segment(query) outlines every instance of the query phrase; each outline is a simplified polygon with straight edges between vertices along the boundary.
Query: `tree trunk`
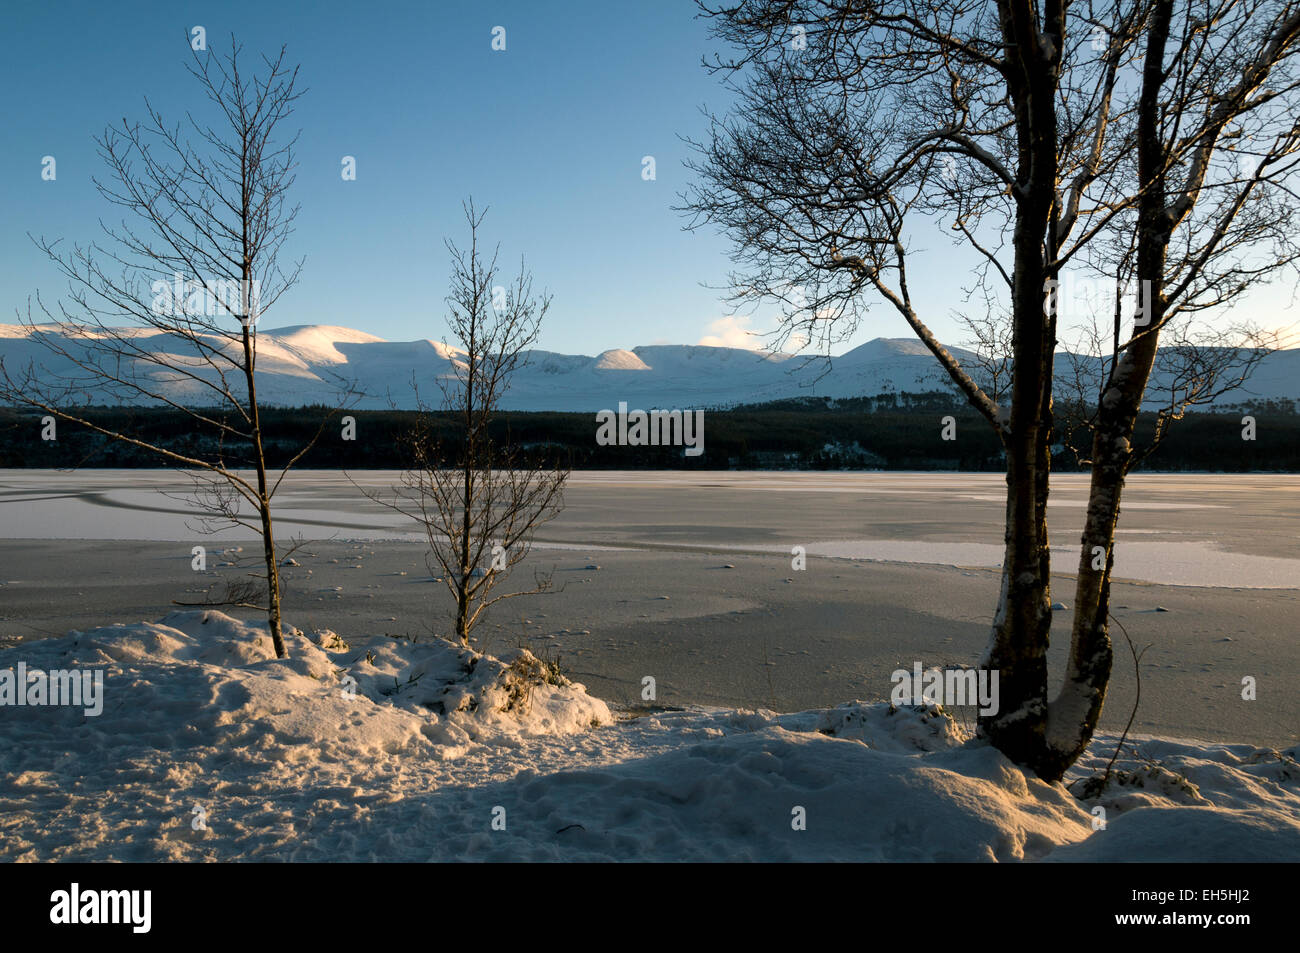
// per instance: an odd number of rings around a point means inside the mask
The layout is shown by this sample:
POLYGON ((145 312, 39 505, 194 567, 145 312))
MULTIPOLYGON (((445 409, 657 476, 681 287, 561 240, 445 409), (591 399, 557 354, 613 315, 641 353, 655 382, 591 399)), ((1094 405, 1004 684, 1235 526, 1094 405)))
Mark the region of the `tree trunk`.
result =
POLYGON ((472 503, 478 442, 477 423, 474 412, 475 380, 479 358, 477 336, 477 313, 470 315, 470 330, 466 356, 467 367, 464 416, 465 420, 463 491, 463 511, 461 532, 460 577, 457 589, 457 610, 456 631, 463 644, 468 645, 471 574, 471 537, 473 528, 472 503))
MULTIPOLYGON (((1012 409, 1007 451, 1007 500, 1005 514, 1005 549, 1000 594, 991 640, 982 666, 999 672, 999 711, 981 718, 981 729, 999 750, 1018 763, 1035 767, 1042 749, 1047 710, 1047 650, 1050 633, 1050 554, 1046 524, 1048 433, 1039 419, 1049 381, 1041 331, 1030 321, 1017 319, 1012 409)), ((1040 295, 1029 295, 1034 310, 1041 315, 1042 301, 1040 295)), ((1023 270, 1041 272, 1041 253, 1037 254, 1038 267, 1023 270)), ((1043 285, 1026 276, 1026 286, 1043 285)))
POLYGON ((1137 252, 1138 306, 1133 337, 1116 361, 1100 400, 1092 448, 1092 466, 1087 517, 1082 536, 1069 664, 1062 691, 1052 703, 1049 719, 1047 763, 1051 774, 1059 777, 1087 746, 1100 719, 1114 656, 1108 629, 1110 584, 1115 536, 1125 478, 1132 461, 1132 440, 1145 389, 1154 365, 1164 313, 1163 277, 1172 223, 1166 207, 1165 157, 1159 129, 1165 48, 1173 10, 1172 0, 1161 0, 1155 6, 1148 34, 1138 115, 1138 223, 1137 252))
POLYGON ((273 535, 273 526, 270 511, 270 501, 266 497, 266 487, 265 466, 260 454, 260 438, 259 440, 258 475, 259 482, 260 510, 265 559, 268 577, 268 624, 274 649, 278 658, 287 658, 287 652, 282 637, 280 584, 273 535))
POLYGON ((250 320, 246 314, 243 329, 243 343, 245 358, 245 372, 248 390, 251 431, 258 485, 258 505, 266 571, 268 603, 267 607, 268 625, 272 642, 277 658, 284 658, 288 655, 282 639, 281 620, 280 589, 267 484, 265 460, 260 429, 260 419, 256 395, 250 324, 250 320))
POLYGON ((1044 746, 1047 712, 1047 650, 1050 633, 1050 552, 1045 519, 1050 466, 1052 327, 1044 306, 1047 273, 1043 246, 1053 218, 1057 177, 1055 93, 1056 71, 1037 27, 1016 4, 1003 7, 1003 35, 1015 61, 1008 79, 1018 116, 1019 152, 1016 190, 1018 196, 1014 237, 1013 348, 1010 430, 1007 440, 1007 500, 1005 514, 1005 548, 1000 595, 991 638, 982 666, 999 672, 999 711, 980 717, 980 731, 1012 760, 1037 770, 1044 746))

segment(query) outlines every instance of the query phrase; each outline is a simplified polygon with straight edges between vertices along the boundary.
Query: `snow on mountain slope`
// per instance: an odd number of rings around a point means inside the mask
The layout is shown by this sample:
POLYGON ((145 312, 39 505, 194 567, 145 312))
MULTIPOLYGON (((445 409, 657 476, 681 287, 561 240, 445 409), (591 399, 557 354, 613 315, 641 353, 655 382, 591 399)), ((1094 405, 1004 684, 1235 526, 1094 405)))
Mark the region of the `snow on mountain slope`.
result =
POLYGON ((383 343, 383 339, 367 333, 337 326, 304 326, 276 329, 273 334, 260 339, 272 341, 278 347, 292 352, 305 362, 316 363, 347 363, 348 357, 336 346, 341 343, 350 344, 383 343))
MULTIPOLYGON (((626 402, 630 409, 708 408, 807 396, 842 398, 908 392, 956 391, 920 340, 876 339, 832 359, 700 345, 660 345, 608 350, 595 357, 535 350, 514 377, 501 405, 506 409, 596 412, 626 402)), ((286 406, 336 402, 346 381, 365 394, 355 405, 361 408, 416 407, 416 387, 424 403, 436 405, 441 398, 438 380, 452 373, 463 352, 431 339, 392 343, 369 333, 336 326, 304 325, 259 331, 259 395, 266 404, 286 406)), ((201 362, 183 339, 142 328, 138 333, 141 343, 153 352, 173 355, 193 376, 171 372, 140 360, 133 370, 168 398, 188 403, 212 403, 214 373, 201 362)), ((1225 396, 1224 404, 1254 399, 1300 399, 1300 350, 1281 351, 1264 359, 1247 385, 1225 396)), ((19 325, 0 325, 0 358, 13 374, 32 364, 49 379, 71 373, 75 365, 46 351, 19 325)), ((101 388, 84 392, 86 402, 119 403, 130 396, 101 388)), ((951 353, 977 375, 974 353, 953 347, 951 353)), ((74 339, 59 341, 76 355, 84 346, 74 339)), ((1148 392, 1153 400, 1159 392, 1158 380, 1148 392)))
POLYGON ((612 349, 604 352, 597 358, 594 367, 598 369, 621 370, 650 370, 649 365, 645 364, 635 353, 624 349, 612 349))

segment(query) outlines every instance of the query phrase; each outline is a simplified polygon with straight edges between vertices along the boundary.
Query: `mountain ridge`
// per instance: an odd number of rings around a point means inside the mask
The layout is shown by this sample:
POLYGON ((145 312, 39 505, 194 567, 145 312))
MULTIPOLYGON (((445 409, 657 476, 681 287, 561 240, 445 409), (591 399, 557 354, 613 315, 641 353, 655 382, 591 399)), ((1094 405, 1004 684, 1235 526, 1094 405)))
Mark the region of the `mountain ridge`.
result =
MULTIPOLYGON (((876 338, 833 358, 708 345, 651 345, 608 349, 593 356, 534 349, 514 377, 500 404, 505 410, 598 411, 626 402, 632 408, 714 408, 807 396, 836 399, 898 393, 952 392, 956 401, 965 402, 921 341, 907 338, 876 338)), ((259 397, 266 405, 289 407, 338 401, 341 380, 353 381, 365 395, 349 405, 360 409, 415 408, 414 381, 425 402, 441 396, 436 381, 452 372, 463 351, 433 340, 389 341, 364 331, 333 325, 295 325, 258 332, 259 397)), ((1300 350, 1291 349, 1264 356, 1248 384, 1224 396, 1218 403, 1228 406, 1254 400, 1295 400, 1300 398, 1300 350)), ((52 358, 21 325, 0 325, 0 358, 15 375, 33 361, 57 375, 73 366, 52 358)), ((137 362, 136 370, 169 399, 189 404, 210 391, 197 381, 173 380, 147 362, 137 362)), ((136 331, 137 341, 155 352, 165 350, 182 360, 195 359, 177 347, 178 337, 146 328, 136 331)), ((949 351, 977 380, 982 372, 972 351, 950 346, 949 351)), ((85 403, 117 403, 107 392, 85 391, 85 403)), ((1149 403, 1159 403, 1159 380, 1149 396, 1149 403)), ((58 343, 74 350, 82 345, 67 337, 58 343)), ((48 325, 41 329, 48 334, 58 330, 48 325)))

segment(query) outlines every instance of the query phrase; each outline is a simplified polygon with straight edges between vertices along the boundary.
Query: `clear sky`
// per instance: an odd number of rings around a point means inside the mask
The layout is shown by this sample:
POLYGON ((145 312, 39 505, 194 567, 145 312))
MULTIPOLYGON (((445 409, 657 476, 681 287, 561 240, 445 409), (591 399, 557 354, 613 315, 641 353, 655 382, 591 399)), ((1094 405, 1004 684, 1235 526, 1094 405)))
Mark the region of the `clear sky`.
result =
MULTIPOLYGON (((485 230, 511 264, 524 254, 537 282, 555 295, 540 346, 562 352, 593 354, 609 348, 658 343, 742 343, 745 318, 735 319, 721 298, 729 264, 725 239, 712 232, 688 232, 673 206, 688 183, 683 138, 703 132, 702 105, 725 110, 728 96, 699 63, 712 44, 690 0, 643 2, 274 2, 177 3, 6 3, 0 11, 0 124, 0 303, 7 321, 35 290, 55 298, 65 285, 26 233, 80 242, 99 238, 98 218, 117 219, 89 181, 103 170, 91 140, 108 122, 141 117, 146 93, 165 116, 179 118, 198 90, 186 71, 188 29, 201 24, 215 50, 234 32, 250 54, 286 46, 308 91, 297 109, 299 175, 292 198, 303 206, 289 251, 307 257, 301 283, 268 314, 264 327, 336 323, 395 340, 442 337, 448 262, 442 239, 465 235, 460 203, 467 195, 490 208, 485 230), (57 160, 57 180, 41 180, 41 159, 50 154, 57 160), (342 156, 356 157, 356 181, 340 177, 342 156), (506 28, 506 51, 491 50, 494 26, 506 28), (656 180, 642 179, 642 156, 655 157, 656 180)), ((963 297, 951 279, 958 256, 938 233, 922 263, 943 280, 915 281, 916 293, 937 335, 954 344, 964 337, 950 316, 963 297)), ((884 306, 876 306, 873 320, 838 351, 878 336, 911 336, 909 329, 884 306)), ((1288 287, 1259 297, 1269 326, 1296 321, 1288 287)))

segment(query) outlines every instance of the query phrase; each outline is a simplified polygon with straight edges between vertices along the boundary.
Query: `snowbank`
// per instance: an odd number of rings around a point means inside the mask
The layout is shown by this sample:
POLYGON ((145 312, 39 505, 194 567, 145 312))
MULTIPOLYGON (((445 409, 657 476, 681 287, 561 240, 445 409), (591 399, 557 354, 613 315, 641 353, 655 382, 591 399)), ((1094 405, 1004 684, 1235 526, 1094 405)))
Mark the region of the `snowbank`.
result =
POLYGON ((75 707, 0 707, 0 860, 455 860, 1279 860, 1300 857, 1300 775, 1295 752, 1141 738, 1104 786, 1086 781, 1103 769, 1116 739, 1102 737, 1064 785, 1049 785, 1026 774, 939 709, 855 703, 797 714, 698 708, 614 718, 606 706, 523 649, 495 659, 445 642, 372 637, 349 645, 332 633, 287 632, 291 659, 275 660, 265 628, 215 612, 176 612, 155 623, 106 627, 0 649, 0 670, 103 669, 102 714, 75 707))
POLYGON ((1300 854, 1300 745, 1282 751, 1245 745, 1228 745, 1146 737, 1130 738, 1103 789, 1095 790, 1118 739, 1107 735, 1092 746, 1066 779, 1072 790, 1084 797, 1088 809, 1103 808, 1107 822, 1103 832, 1085 842, 1053 853, 1053 861, 1246 861, 1295 862, 1300 854))
POLYGON ((1029 779, 991 747, 960 747, 951 720, 917 710, 855 705, 827 712, 783 716, 726 712, 654 718, 661 730, 704 734, 707 739, 655 757, 589 771, 523 777, 500 795, 508 813, 526 816, 507 838, 478 837, 465 846, 493 859, 744 860, 781 861, 963 861, 1040 859, 1058 845, 1083 841, 1089 834, 1088 816, 1062 788, 1029 779), (837 722, 848 728, 848 738, 827 734, 837 722))

